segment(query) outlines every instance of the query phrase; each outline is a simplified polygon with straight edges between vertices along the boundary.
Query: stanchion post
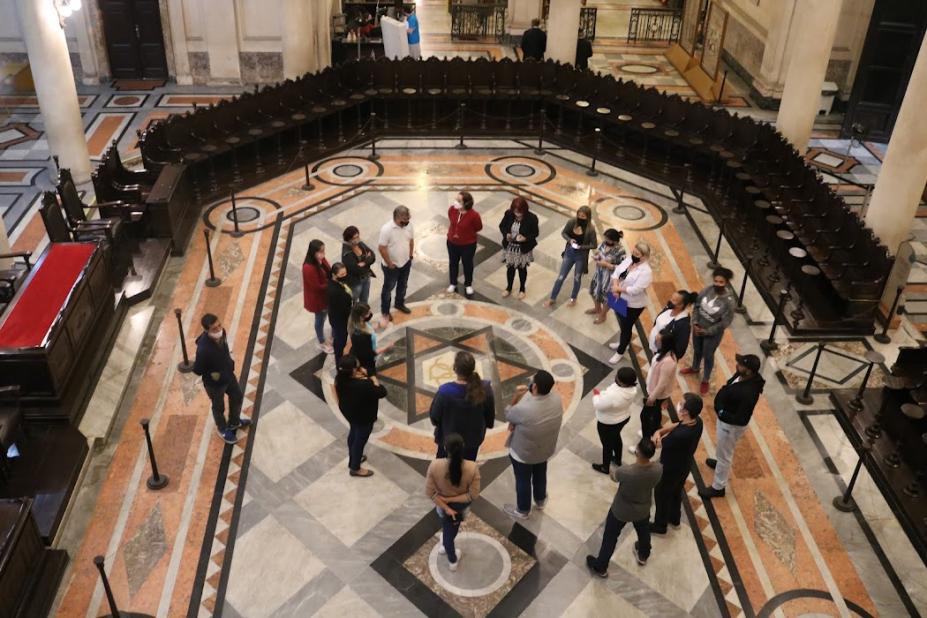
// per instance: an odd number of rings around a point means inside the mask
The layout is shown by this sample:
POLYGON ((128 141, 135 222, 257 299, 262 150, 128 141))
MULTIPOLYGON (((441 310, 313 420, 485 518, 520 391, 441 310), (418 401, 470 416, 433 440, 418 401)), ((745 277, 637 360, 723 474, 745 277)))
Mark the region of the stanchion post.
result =
POLYGON ((466 103, 460 102, 458 110, 458 128, 460 133, 459 138, 459 143, 454 147, 457 149, 466 149, 467 147, 464 143, 464 116, 466 107, 466 103))
POLYGON ((215 274, 214 265, 211 249, 211 244, 209 230, 204 228, 205 245, 207 254, 209 273, 209 278, 204 282, 207 287, 218 287, 221 283, 221 279, 217 278, 215 274))
POLYGON ((597 126, 594 130, 595 136, 594 152, 590 168, 587 170, 586 175, 592 177, 598 176, 598 172, 596 170, 597 158, 601 148, 601 129, 597 126))
POLYGON ((708 262, 707 267, 710 269, 714 269, 720 267, 719 260, 720 251, 724 233, 724 220, 722 217, 719 229, 719 234, 718 238, 712 259, 708 262))
POLYGON ((891 338, 887 334, 894 316, 904 288, 903 286, 898 286, 894 300, 885 322, 882 332, 873 336, 874 340, 883 344, 887 344, 891 342, 891 338))
POLYGON ((150 434, 149 423, 149 419, 145 418, 140 421, 145 434, 146 441, 149 458, 152 471, 152 476, 147 479, 147 487, 151 490, 159 490, 165 487, 169 483, 169 478, 165 475, 160 474, 158 469, 155 455, 150 434))
POLYGON ((778 345, 775 341, 775 336, 776 330, 782 316, 786 302, 789 297, 788 289, 780 289, 780 298, 774 318, 770 333, 768 339, 760 343, 760 346, 766 355, 778 349, 778 345))
POLYGON ((866 455, 871 449, 872 445, 871 441, 866 440, 861 446, 858 460, 850 480, 843 494, 834 498, 832 503, 835 508, 842 512, 852 512, 858 510, 858 506, 852 498, 852 493, 857 480, 866 455))
POLYGON ((239 227, 239 222, 237 214, 237 202, 235 192, 231 192, 231 204, 233 224, 234 229, 230 236, 237 238, 244 236, 239 227))
POLYGON ((112 618, 120 618, 120 613, 116 604, 115 599, 104 568, 104 556, 98 555, 92 559, 99 572, 101 580, 110 610, 112 618))
POLYGON ((874 350, 869 350, 864 356, 869 363, 862 382, 853 399, 848 402, 848 407, 855 412, 860 412, 864 407, 863 397, 874 366, 878 363, 883 363, 885 359, 884 355, 874 350))
POLYGON ((678 194, 676 197, 677 205, 672 209, 672 213, 681 215, 686 213, 684 198, 684 189, 680 189, 678 194))
POLYGON ((306 191, 310 191, 314 190, 314 186, 311 182, 311 176, 308 163, 304 164, 304 184, 301 188, 301 190, 306 191))
POLYGON ((188 373, 192 371, 193 366, 189 359, 184 334, 181 314, 181 311, 178 307, 174 311, 177 322, 183 360, 178 365, 177 369, 182 373, 188 373))
POLYGON ((815 377, 820 358, 825 347, 825 343, 818 343, 817 350, 807 382, 803 392, 795 397, 797 402, 803 405, 809 405, 813 402, 813 398, 810 394, 814 377, 815 377))
POLYGON ((749 274, 752 258, 749 257, 745 265, 745 270, 738 298, 738 303, 734 311, 740 314, 745 314, 747 310, 744 304, 745 293, 748 280, 749 280, 749 274))
POLYGON ((534 149, 534 154, 540 156, 545 154, 545 151, 543 150, 544 130, 546 122, 546 106, 542 102, 539 118, 539 129, 538 144, 536 149, 534 149))
POLYGON ((375 161, 379 159, 379 156, 376 151, 376 141, 377 137, 376 130, 376 125, 377 115, 375 112, 371 112, 370 116, 371 134, 371 152, 367 158, 368 160, 375 161))

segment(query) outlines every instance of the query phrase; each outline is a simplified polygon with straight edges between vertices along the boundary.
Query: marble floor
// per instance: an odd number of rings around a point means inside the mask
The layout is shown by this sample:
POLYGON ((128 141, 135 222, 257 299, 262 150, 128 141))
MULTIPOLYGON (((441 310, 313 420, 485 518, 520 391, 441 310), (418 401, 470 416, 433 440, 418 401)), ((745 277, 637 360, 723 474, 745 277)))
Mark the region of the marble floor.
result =
MULTIPOLYGON (((90 558, 103 554, 121 608, 161 616, 496 615, 895 616, 927 611, 924 566, 867 474, 857 488, 860 516, 834 511, 830 500, 843 489, 856 458, 825 396, 829 387, 859 385, 862 353, 874 347, 889 356, 916 333, 907 322, 888 347, 867 339, 828 342, 810 406, 797 406, 793 396, 807 378, 809 344, 780 336, 781 350, 763 363, 768 386, 738 451, 727 497, 705 504, 696 493, 712 477, 703 460, 714 453, 714 417, 710 394, 704 417, 707 425, 687 489, 683 527, 654 540, 654 554, 644 568, 632 558, 633 531, 624 531, 606 580, 592 579, 583 558, 597 547, 615 484, 589 468, 599 452, 590 392, 613 379, 605 344, 618 332, 614 319, 595 326, 583 312, 591 303, 584 290, 575 307, 542 308, 560 260, 560 227, 577 206, 591 204, 597 229, 622 228, 629 243, 645 238, 654 248, 654 281, 643 326, 674 289, 701 289, 708 276, 705 265, 717 228, 690 203, 690 216, 676 215, 668 188, 606 165, 591 179, 581 156, 550 147, 542 156, 514 141, 472 141, 464 152, 443 141, 385 141, 377 163, 352 150, 312 165, 315 189, 303 192, 300 170, 248 190, 237 202, 249 220, 240 239, 230 236, 230 204, 221 201, 203 209, 222 285, 209 289, 203 235, 196 232, 185 260, 172 260, 146 321, 134 366, 111 429, 61 538, 73 558, 57 606, 57 616, 97 616, 106 604, 90 558), (300 265, 311 238, 338 248, 342 228, 355 223, 370 242, 398 203, 411 208, 417 250, 408 296, 411 315, 398 314, 381 339, 397 344, 380 369, 389 391, 367 450, 373 479, 354 479, 347 475, 346 425, 332 399, 332 361, 311 344, 311 317, 302 307, 300 265), (447 359, 457 349, 473 350, 498 393, 505 394, 539 367, 551 371, 564 402, 564 427, 549 469, 550 504, 527 520, 514 522, 502 509, 515 498, 501 423, 488 433, 480 457, 484 489, 462 529, 463 564, 453 574, 435 553, 439 522, 423 491, 424 471, 434 449, 425 414, 436 385, 447 378, 447 359), (226 325, 245 391, 245 410, 257 423, 233 446, 216 438, 205 395, 195 376, 175 371, 180 352, 172 307, 180 307, 188 335, 204 311, 216 312, 226 325), (485 226, 479 240, 475 299, 446 294, 446 208, 454 192, 471 190, 485 226), (504 282, 497 225, 514 195, 526 197, 540 218, 541 235, 524 300, 502 297, 504 282), (146 490, 147 464, 138 419, 151 417, 156 452, 172 483, 160 493, 146 490)), ((736 352, 756 352, 772 317, 749 285, 745 317, 738 317, 719 350, 712 392, 730 375, 736 352)), ((649 365, 648 353, 636 344, 624 361, 645 377, 649 365)), ((721 257, 739 280, 743 273, 724 244, 721 257)), ((672 399, 698 384, 679 376, 672 399)), ((640 423, 634 418, 624 430, 626 442, 633 440, 640 423)))

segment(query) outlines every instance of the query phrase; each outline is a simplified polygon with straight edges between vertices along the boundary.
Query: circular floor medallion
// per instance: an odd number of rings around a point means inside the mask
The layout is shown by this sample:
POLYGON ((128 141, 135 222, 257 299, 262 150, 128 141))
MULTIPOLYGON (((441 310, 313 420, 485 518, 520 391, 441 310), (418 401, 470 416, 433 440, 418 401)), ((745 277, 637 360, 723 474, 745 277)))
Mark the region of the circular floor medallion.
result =
POLYGON ((659 68, 652 65, 633 63, 629 63, 624 65, 619 66, 619 71, 639 75, 648 75, 660 72, 659 68))
POLYGON ((233 223, 236 217, 235 214, 237 211, 237 219, 239 223, 247 223, 256 220, 260 215, 260 211, 256 208, 248 206, 243 207, 237 207, 235 211, 229 210, 226 214, 226 218, 233 223))
POLYGON ((620 219, 631 221, 638 221, 644 218, 646 214, 641 208, 631 205, 622 205, 620 206, 616 206, 612 211, 614 215, 620 219))
POLYGON ((485 534, 473 532, 460 532, 455 541, 456 547, 460 547, 465 555, 457 572, 451 572, 448 566, 447 558, 438 554, 439 544, 436 543, 429 556, 429 571, 437 584, 449 592, 458 596, 470 598, 488 596, 503 586, 511 574, 512 567, 510 555, 501 543, 485 534))
POLYGON ((506 171, 510 176, 521 178, 529 177, 535 174, 535 169, 526 164, 513 164, 506 167, 506 171))
POLYGON ((360 166, 353 164, 343 164, 337 166, 332 170, 335 175, 344 178, 351 178, 359 176, 364 171, 360 166))

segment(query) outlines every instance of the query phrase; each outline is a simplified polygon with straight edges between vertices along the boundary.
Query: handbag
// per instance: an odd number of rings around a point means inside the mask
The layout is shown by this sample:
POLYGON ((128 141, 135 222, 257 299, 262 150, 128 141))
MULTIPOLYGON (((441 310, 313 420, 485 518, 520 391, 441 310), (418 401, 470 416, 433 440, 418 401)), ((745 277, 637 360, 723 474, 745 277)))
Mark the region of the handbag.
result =
POLYGON ((620 296, 616 296, 610 291, 607 295, 606 299, 608 307, 616 312, 620 317, 627 317, 628 302, 620 296))

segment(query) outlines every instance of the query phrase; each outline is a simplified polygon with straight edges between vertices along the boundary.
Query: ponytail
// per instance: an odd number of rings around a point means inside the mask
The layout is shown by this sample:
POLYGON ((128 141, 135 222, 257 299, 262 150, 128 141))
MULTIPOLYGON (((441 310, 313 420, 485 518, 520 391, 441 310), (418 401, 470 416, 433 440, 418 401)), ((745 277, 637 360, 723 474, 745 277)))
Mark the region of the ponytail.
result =
POLYGON ((463 454, 464 440, 459 434, 451 433, 445 439, 445 449, 449 460, 448 475, 452 485, 459 486, 462 479, 463 471, 463 454))
POLYGON ((467 401, 475 405, 482 404, 486 399, 486 395, 482 380, 478 372, 474 371, 467 379, 466 396, 467 401))
POLYGON ((475 405, 481 404, 486 400, 486 395, 480 375, 476 370, 476 364, 474 356, 468 352, 461 351, 456 354, 453 367, 455 374, 460 378, 466 379, 466 393, 465 397, 468 403, 475 405))

